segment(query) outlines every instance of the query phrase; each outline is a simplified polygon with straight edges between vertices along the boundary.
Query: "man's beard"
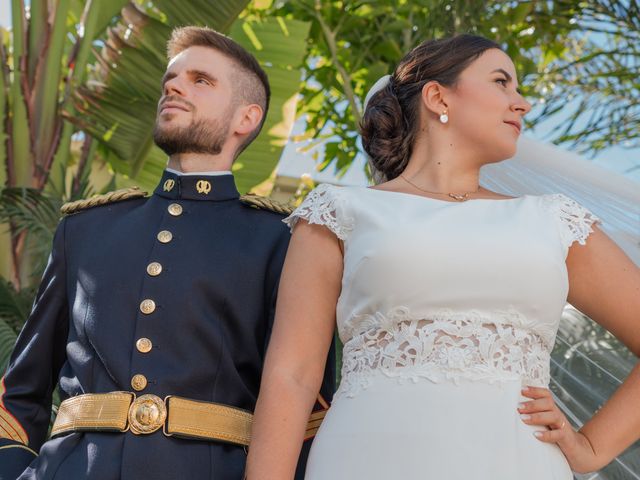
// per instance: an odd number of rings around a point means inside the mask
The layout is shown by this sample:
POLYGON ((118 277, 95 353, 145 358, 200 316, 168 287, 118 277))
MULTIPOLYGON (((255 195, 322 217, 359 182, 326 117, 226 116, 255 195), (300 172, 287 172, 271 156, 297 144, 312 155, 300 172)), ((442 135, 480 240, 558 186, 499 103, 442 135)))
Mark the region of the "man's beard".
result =
MULTIPOLYGON (((202 119, 192 122, 187 127, 174 127, 168 126, 162 129, 157 121, 153 133, 154 143, 169 156, 182 153, 196 153, 216 155, 220 154, 228 136, 229 130, 228 124, 223 124, 218 120, 209 120, 202 119)), ((223 118, 229 118, 229 116, 223 114, 223 118)))

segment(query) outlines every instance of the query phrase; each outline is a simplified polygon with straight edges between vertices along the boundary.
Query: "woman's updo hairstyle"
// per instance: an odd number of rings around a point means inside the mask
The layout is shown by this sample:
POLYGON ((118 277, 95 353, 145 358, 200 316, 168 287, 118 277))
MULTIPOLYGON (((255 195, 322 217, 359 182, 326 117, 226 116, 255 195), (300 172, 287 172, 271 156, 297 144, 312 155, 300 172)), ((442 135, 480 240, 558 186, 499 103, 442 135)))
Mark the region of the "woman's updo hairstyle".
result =
POLYGON ((493 48, 502 49, 497 43, 480 36, 461 34, 453 37, 423 42, 408 53, 400 62, 391 76, 387 86, 374 94, 367 105, 360 125, 363 147, 370 157, 370 165, 376 183, 395 178, 400 175, 408 163, 419 127, 419 107, 422 88, 428 82, 434 80, 443 85, 450 87, 454 85, 462 71, 485 51, 493 48))

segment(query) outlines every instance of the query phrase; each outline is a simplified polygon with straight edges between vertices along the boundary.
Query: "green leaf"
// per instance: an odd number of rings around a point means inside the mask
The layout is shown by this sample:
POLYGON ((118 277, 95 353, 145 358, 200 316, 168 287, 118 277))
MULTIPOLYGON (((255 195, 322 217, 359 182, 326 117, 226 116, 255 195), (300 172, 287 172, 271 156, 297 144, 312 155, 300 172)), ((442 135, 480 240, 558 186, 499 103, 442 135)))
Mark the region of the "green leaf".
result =
POLYGON ((268 75, 271 88, 271 101, 268 115, 261 133, 247 149, 240 156, 238 160, 241 164, 234 171, 238 188, 241 192, 245 192, 262 183, 270 177, 280 158, 282 150, 290 132, 295 118, 296 96, 300 86, 301 72, 297 67, 301 64, 306 50, 306 40, 310 24, 289 19, 278 21, 274 19, 268 19, 260 22, 240 19, 231 29, 230 35, 257 57, 268 75), (245 25, 251 25, 251 30, 262 46, 261 50, 256 49, 254 44, 245 32, 245 25))
POLYGON ((58 223, 60 217, 59 210, 62 202, 53 200, 36 189, 26 188, 5 188, 0 194, 0 223, 7 225, 9 221, 14 225, 13 234, 17 235, 23 232, 27 233, 28 245, 37 258, 38 266, 42 266, 48 254, 53 238, 53 233, 58 223))
MULTIPOLYGON (((67 39, 67 18, 69 11, 70 0, 59 0, 56 7, 53 25, 46 42, 39 47, 45 52, 35 78, 33 90, 35 94, 34 108, 32 110, 33 137, 34 141, 32 147, 35 156, 34 160, 41 175, 37 175, 38 180, 33 185, 41 187, 41 182, 46 176, 47 167, 50 161, 52 146, 57 144, 56 130, 60 125, 61 120, 59 112, 59 92, 61 80, 63 63, 62 58, 67 39)), ((38 57, 35 50, 30 50, 28 55, 38 57)))
POLYGON ((24 9, 22 0, 12 0, 12 28, 13 34, 12 41, 13 53, 12 57, 13 75, 13 81, 11 82, 9 103, 11 110, 11 116, 9 120, 12 124, 12 135, 10 139, 12 146, 12 157, 8 158, 8 168, 13 174, 9 180, 15 185, 31 185, 33 167, 30 147, 30 136, 25 99, 21 88, 23 73, 19 67, 18 59, 24 55, 26 47, 24 41, 25 30, 24 9))

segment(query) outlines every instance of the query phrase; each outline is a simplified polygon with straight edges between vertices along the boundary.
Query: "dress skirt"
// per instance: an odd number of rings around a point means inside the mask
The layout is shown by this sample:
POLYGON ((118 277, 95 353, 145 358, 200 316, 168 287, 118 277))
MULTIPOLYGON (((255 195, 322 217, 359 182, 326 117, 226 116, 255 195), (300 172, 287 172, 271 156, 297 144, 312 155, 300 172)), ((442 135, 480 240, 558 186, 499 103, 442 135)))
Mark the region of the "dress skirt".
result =
POLYGON ((341 396, 334 401, 312 445, 305 480, 395 480, 399 479, 446 480, 569 480, 574 478, 565 457, 557 446, 539 441, 532 433, 542 428, 524 424, 517 410, 518 403, 527 399, 520 394, 520 380, 488 382, 460 380, 458 384, 448 381, 436 383, 427 380, 401 381, 376 371, 369 387, 356 393, 354 397, 341 396))

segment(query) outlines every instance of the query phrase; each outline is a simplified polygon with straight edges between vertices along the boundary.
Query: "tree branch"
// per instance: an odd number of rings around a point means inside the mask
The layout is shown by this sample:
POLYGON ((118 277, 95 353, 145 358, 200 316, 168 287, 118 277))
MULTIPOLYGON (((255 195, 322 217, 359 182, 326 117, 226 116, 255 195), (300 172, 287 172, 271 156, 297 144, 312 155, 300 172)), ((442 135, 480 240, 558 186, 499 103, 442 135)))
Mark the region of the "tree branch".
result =
POLYGON ((316 0, 316 6, 315 17, 320 25, 331 55, 331 59, 343 81, 344 91, 352 110, 355 119, 356 125, 359 125, 362 117, 351 82, 351 78, 344 66, 339 60, 337 54, 337 47, 335 39, 335 33, 328 26, 322 17, 321 10, 320 0, 316 0))

